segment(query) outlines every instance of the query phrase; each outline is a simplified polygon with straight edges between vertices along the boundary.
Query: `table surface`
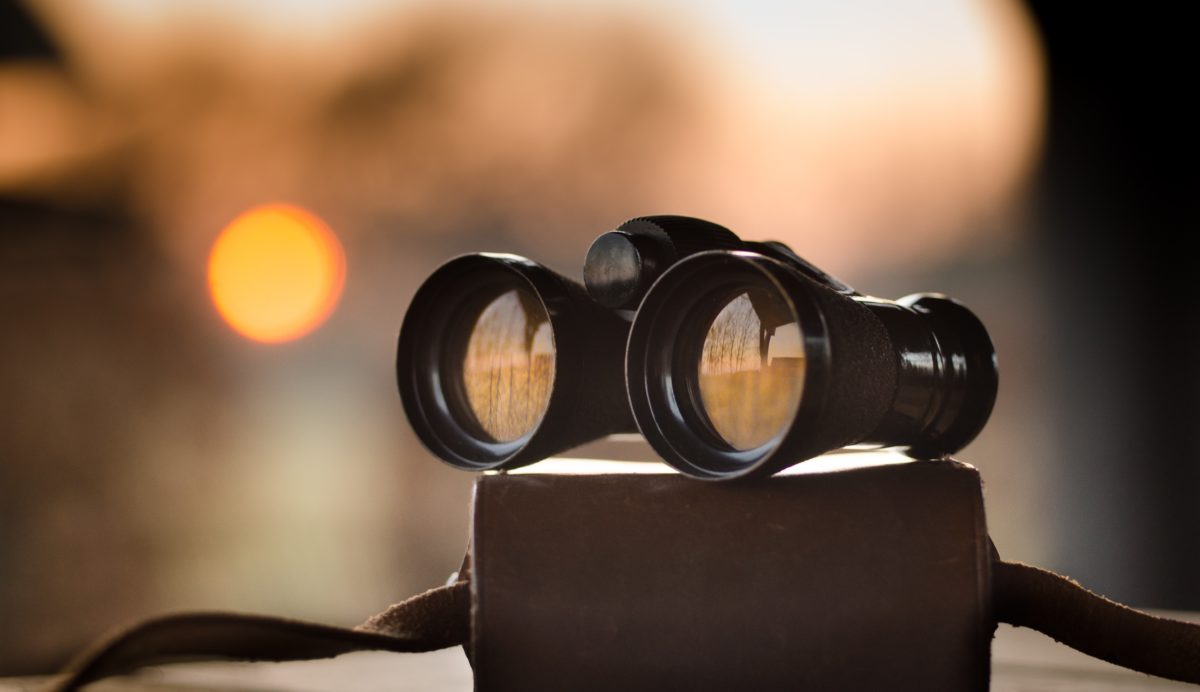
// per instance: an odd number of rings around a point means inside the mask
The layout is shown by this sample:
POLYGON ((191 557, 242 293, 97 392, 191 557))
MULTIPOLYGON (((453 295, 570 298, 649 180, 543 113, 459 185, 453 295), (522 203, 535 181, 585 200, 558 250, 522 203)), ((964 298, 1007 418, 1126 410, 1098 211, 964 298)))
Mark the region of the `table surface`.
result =
MULTIPOLYGON (((87 689, 97 692, 192 692, 207 691, 240 692, 405 692, 409 691, 460 692, 472 690, 471 671, 460 648, 424 654, 355 653, 328 660, 282 663, 190 663, 147 669, 135 675, 97 683, 87 689)), ((1089 690, 1104 692, 1192 690, 1198 687, 1150 677, 1092 659, 1031 630, 1001 625, 993 643, 992 692, 1061 692, 1089 690)), ((44 688, 51 678, 0 679, 0 692, 36 692, 44 688)), ((1168 613, 1167 615, 1200 622, 1200 613, 1168 613)))

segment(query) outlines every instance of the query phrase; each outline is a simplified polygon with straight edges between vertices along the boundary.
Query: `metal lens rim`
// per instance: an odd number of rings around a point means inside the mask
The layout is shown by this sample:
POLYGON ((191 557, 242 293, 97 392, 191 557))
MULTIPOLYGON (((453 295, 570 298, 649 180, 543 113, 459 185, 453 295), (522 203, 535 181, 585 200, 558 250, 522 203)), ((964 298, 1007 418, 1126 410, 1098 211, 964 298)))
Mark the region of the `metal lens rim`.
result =
POLYGON ((804 433, 823 409, 830 358, 824 318, 810 292, 811 287, 792 269, 772 259, 749 252, 712 251, 693 255, 675 264, 657 280, 641 304, 631 329, 627 358, 627 380, 634 416, 644 436, 669 465, 694 478, 717 480, 773 473, 776 457, 790 458, 805 447, 804 433), (736 450, 717 432, 709 419, 699 395, 697 357, 713 318, 729 299, 753 287, 772 292, 796 317, 803 335, 806 361, 805 385, 795 416, 773 438, 755 448, 736 450))
POLYGON ((461 256, 446 263, 430 276, 415 295, 402 325, 397 352, 397 381, 404 407, 414 430, 425 446, 448 464, 464 470, 478 471, 499 468, 521 452, 538 435, 554 400, 555 380, 550 383, 551 394, 539 419, 525 434, 511 441, 495 441, 479 424, 466 401, 456 341, 461 341, 463 330, 474 326, 471 320, 490 300, 513 288, 526 290, 538 299, 549 320, 556 345, 555 379, 558 372, 558 332, 554 315, 531 275, 541 266, 520 256, 481 254, 461 256))
POLYGON ((896 303, 925 315, 946 365, 939 370, 939 386, 950 399, 950 403, 940 406, 940 416, 926 423, 928 438, 910 447, 908 453, 920 457, 935 457, 953 453, 969 444, 983 429, 993 409, 998 387, 998 370, 995 348, 986 328, 978 317, 961 303, 941 294, 912 294, 901 299, 896 303))

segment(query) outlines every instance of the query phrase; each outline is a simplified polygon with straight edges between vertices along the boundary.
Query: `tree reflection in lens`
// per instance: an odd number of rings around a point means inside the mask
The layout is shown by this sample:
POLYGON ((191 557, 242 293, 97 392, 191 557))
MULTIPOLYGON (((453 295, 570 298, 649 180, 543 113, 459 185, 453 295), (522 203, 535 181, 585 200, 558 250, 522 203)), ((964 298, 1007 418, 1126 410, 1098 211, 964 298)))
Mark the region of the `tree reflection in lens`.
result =
POLYGON ((802 394, 805 370, 805 357, 800 329, 790 309, 772 293, 756 288, 738 295, 720 311, 708 329, 698 365, 698 381, 702 403, 709 420, 718 434, 737 450, 752 449, 769 441, 784 430, 795 414, 802 394))
POLYGON ((524 289, 512 289, 492 300, 481 312, 468 339, 462 371, 466 398, 472 414, 485 432, 499 442, 513 441, 530 432, 539 422, 547 407, 555 374, 555 349, 553 335, 545 310, 534 296, 524 289))

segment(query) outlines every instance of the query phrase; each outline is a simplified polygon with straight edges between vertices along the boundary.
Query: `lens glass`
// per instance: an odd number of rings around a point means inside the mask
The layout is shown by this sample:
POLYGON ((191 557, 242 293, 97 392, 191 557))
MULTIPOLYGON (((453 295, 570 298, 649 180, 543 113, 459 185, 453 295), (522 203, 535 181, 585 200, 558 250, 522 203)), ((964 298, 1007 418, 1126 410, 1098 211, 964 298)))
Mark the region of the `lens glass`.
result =
POLYGON ((467 336, 461 372, 463 391, 470 414, 486 434, 498 442, 508 442, 520 438, 535 428, 546 411, 555 375, 555 347, 552 329, 546 312, 538 299, 527 289, 513 288, 488 301, 474 321, 467 336))
POLYGON ((755 287, 737 294, 723 305, 707 330, 698 365, 698 388, 705 413, 714 430, 730 445, 738 451, 752 449, 766 443, 784 431, 796 413, 803 390, 805 370, 805 355, 801 331, 792 310, 774 292, 755 287))

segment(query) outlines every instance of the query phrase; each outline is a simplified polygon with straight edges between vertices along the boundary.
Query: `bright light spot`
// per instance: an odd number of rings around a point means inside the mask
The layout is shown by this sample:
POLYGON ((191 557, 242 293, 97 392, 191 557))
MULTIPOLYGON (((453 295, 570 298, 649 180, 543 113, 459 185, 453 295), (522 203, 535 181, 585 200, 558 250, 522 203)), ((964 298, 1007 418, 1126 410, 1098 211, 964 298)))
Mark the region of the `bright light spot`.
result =
POLYGON ((344 281, 345 267, 343 251, 335 235, 319 218, 300 208, 284 204, 272 204, 251 209, 233 220, 220 234, 213 246, 208 263, 208 286, 217 311, 233 329, 251 339, 266 343, 279 343, 303 336, 321 324, 331 312, 340 296, 344 281))

